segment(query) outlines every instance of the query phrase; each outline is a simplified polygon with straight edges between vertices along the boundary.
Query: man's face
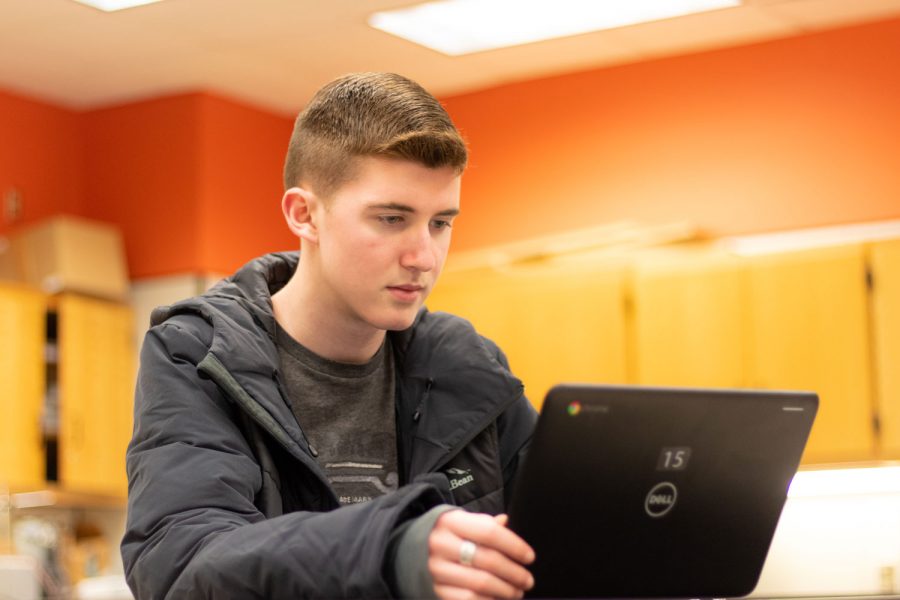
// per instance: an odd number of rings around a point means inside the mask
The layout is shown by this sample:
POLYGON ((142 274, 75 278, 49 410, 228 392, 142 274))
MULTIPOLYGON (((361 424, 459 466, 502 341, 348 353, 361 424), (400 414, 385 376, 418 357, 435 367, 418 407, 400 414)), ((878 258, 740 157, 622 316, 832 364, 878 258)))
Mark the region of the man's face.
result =
POLYGON ((365 157, 358 159, 356 177, 339 188, 330 199, 318 205, 316 212, 318 271, 323 301, 329 302, 339 320, 350 326, 361 326, 384 330, 401 330, 410 326, 436 281, 446 258, 451 236, 450 226, 459 209, 460 178, 451 167, 432 169, 410 161, 385 158, 365 157))

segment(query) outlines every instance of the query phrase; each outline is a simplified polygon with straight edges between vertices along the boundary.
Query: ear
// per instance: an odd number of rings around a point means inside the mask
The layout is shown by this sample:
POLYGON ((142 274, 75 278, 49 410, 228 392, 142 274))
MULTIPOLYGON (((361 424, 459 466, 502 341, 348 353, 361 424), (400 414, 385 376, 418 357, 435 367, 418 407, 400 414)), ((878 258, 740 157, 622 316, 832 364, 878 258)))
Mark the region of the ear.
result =
POLYGON ((317 197, 310 190, 300 187, 293 187, 286 191, 282 200, 282 210, 289 229, 302 240, 316 245, 318 239, 318 234, 314 216, 319 205, 317 197))

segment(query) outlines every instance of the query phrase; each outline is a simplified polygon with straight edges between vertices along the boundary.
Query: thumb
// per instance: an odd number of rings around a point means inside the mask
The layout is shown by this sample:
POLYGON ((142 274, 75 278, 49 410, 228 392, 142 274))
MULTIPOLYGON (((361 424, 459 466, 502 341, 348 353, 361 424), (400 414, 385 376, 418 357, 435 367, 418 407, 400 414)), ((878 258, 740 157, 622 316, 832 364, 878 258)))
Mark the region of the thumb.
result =
POLYGON ((495 521, 501 525, 505 527, 507 525, 508 521, 508 515, 506 514, 500 514, 494 516, 495 521))

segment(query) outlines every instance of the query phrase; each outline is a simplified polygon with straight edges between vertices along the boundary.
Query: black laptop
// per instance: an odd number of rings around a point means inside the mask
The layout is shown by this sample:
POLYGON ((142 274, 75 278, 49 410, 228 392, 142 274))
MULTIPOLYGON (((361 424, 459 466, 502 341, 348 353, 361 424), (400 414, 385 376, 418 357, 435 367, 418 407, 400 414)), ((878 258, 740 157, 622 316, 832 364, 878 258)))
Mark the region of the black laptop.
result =
POLYGON ((815 393, 736 390, 657 388, 628 386, 562 385, 551 389, 544 403, 531 446, 514 486, 510 510, 510 527, 534 547, 537 558, 531 569, 537 583, 528 596, 550 598, 721 598, 748 595, 756 585, 792 479, 796 471, 819 403, 815 393))

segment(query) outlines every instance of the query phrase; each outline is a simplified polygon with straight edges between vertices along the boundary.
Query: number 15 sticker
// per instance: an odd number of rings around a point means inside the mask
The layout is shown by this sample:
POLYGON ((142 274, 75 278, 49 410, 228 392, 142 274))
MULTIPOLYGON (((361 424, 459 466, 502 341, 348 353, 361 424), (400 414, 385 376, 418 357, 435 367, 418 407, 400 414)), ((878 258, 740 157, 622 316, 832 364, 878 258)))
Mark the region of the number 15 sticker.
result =
POLYGON ((657 466, 657 470, 664 471, 681 471, 687 468, 691 452, 691 447, 664 447, 661 452, 657 466))

